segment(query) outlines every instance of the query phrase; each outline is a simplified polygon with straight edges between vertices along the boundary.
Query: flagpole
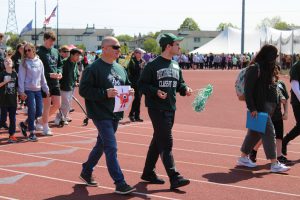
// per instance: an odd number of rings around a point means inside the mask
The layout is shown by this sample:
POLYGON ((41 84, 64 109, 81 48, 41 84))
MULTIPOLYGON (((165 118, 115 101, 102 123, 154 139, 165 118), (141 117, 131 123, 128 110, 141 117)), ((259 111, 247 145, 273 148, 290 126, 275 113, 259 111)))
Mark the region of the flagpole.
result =
POLYGON ((59 12, 58 7, 58 0, 57 1, 57 50, 59 47, 58 41, 59 43, 58 39, 59 41, 59 33, 58 20, 58 10, 59 12))
POLYGON ((36 0, 35 1, 35 46, 37 46, 37 21, 36 10, 37 12, 36 7, 37 3, 36 0))
MULTIPOLYGON (((45 15, 45 19, 44 19, 45 21, 47 17, 46 10, 46 0, 44 0, 44 7, 45 15)), ((44 30, 46 33, 46 24, 44 24, 44 30)))

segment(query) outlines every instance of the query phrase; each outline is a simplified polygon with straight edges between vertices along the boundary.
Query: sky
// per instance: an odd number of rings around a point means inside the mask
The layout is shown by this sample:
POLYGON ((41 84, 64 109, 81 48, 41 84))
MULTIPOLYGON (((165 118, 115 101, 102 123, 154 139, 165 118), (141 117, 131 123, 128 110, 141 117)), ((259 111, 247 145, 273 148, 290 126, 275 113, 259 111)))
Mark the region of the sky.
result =
MULTIPOLYGON (((146 1, 138 0, 87 0, 83 1, 75 0, 58 0, 58 4, 59 28, 85 28, 88 23, 90 27, 94 24, 96 28, 113 28, 115 35, 126 34, 132 35, 145 34, 162 30, 177 30, 186 17, 191 17, 197 22, 201 30, 216 30, 220 22, 230 22, 234 25, 241 27, 242 0, 150 0, 146 1)), ((300 25, 300 0, 246 0, 246 23, 245 27, 246 31, 254 30, 261 21, 267 17, 271 18, 275 16, 280 16, 283 21, 300 25)), ((19 33, 30 20, 34 19, 34 10, 35 0, 15 0, 16 5, 15 7, 18 29, 19 33)), ((0 0, 0 31, 5 33, 8 13, 8 0, 0 0)), ((37 0, 37 28, 42 27, 45 15, 44 0, 37 0)), ((57 0, 46 0, 46 12, 48 17, 57 3, 57 0)), ((56 27, 56 18, 52 18, 50 22, 49 26, 56 27)))

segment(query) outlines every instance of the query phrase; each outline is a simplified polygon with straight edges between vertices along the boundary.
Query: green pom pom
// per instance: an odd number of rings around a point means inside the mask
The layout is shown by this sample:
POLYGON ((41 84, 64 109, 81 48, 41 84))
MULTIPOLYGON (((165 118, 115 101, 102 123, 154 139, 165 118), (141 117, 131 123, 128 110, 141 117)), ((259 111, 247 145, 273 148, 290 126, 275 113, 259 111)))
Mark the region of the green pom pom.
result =
POLYGON ((213 86, 210 84, 208 85, 204 88, 200 89, 192 104, 194 111, 199 112, 203 111, 205 108, 206 103, 208 99, 211 95, 213 92, 213 86))

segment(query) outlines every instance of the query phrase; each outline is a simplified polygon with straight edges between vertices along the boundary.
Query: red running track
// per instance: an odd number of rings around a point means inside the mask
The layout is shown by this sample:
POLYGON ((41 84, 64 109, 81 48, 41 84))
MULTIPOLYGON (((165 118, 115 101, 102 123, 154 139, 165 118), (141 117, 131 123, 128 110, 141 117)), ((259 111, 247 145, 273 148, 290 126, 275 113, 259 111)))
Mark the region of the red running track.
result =
MULTIPOLYGON (((152 125, 147 116, 146 109, 142 108, 142 115, 145 120, 145 123, 127 123, 119 127, 117 135, 119 151, 118 157, 127 182, 137 188, 137 192, 131 195, 123 196, 113 194, 114 188, 113 182, 109 176, 106 168, 105 159, 102 158, 95 170, 94 174, 100 185, 96 188, 84 186, 78 177, 81 170, 81 163, 85 161, 94 144, 97 133, 91 121, 87 127, 82 126, 84 115, 76 105, 76 111, 71 114, 73 120, 69 125, 62 128, 53 127, 54 137, 40 137, 37 143, 24 142, 17 144, 6 144, 6 133, 1 129, 0 140, 0 199, 43 199, 54 200, 67 199, 71 200, 94 199, 227 199, 299 199, 300 170, 299 163, 300 145, 298 137, 289 147, 289 158, 296 162, 287 174, 275 174, 269 173, 269 165, 262 150, 258 154, 258 169, 249 169, 235 166, 239 153, 239 149, 245 134, 245 104, 237 100, 234 90, 234 82, 237 71, 184 71, 185 80, 194 89, 200 88, 211 82, 214 87, 214 93, 207 105, 206 110, 202 113, 193 112, 191 105, 193 97, 178 97, 178 109, 176 113, 176 122, 173 129, 174 139, 174 154, 177 167, 181 174, 191 179, 191 184, 176 191, 170 191, 168 181, 163 185, 150 185, 143 182, 139 178, 144 165, 145 157, 152 134, 152 125)), ((166 180, 168 180, 160 160, 157 166, 157 173, 166 180)), ((293 125, 294 121, 291 108, 290 115, 285 128, 287 132, 293 125)), ((26 117, 22 114, 16 116, 20 121, 26 117)))

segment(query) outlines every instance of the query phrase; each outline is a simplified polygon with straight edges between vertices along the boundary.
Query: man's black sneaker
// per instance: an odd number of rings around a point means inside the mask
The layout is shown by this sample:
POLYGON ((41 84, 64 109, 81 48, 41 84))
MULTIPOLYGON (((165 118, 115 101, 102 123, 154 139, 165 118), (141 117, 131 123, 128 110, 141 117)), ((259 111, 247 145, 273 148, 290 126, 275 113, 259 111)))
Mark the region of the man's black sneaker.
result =
POLYGON ((253 149, 249 155, 250 160, 255 163, 256 163, 257 159, 256 161, 257 153, 258 152, 254 150, 253 149))
POLYGON ((4 124, 0 125, 0 129, 3 128, 7 130, 9 129, 9 128, 6 122, 4 124))
POLYGON ((129 116, 129 118, 131 122, 135 122, 135 118, 133 116, 129 116))
POLYGON ((33 142, 37 142, 38 140, 35 134, 30 134, 28 138, 26 139, 29 141, 33 142))
POLYGON ((284 164, 288 164, 292 162, 293 161, 289 160, 284 156, 280 156, 278 157, 277 158, 277 159, 280 163, 284 164))
POLYGON ((26 134, 27 128, 27 127, 24 122, 20 122, 19 125, 19 129, 20 127, 21 132, 25 138, 26 136, 27 138, 27 132, 26 134))
POLYGON ((123 184, 117 185, 116 188, 115 193, 124 195, 127 194, 131 193, 131 192, 135 191, 135 188, 132 187, 125 183, 123 184))
POLYGON ((97 187, 98 185, 99 184, 95 181, 93 176, 86 175, 85 173, 81 172, 81 173, 79 178, 83 181, 89 186, 97 187))
POLYGON ((135 121, 138 122, 143 122, 144 120, 140 118, 135 118, 135 121))
POLYGON ((174 189, 188 185, 190 182, 190 180, 184 178, 180 176, 180 177, 174 179, 170 181, 171 185, 170 184, 170 189, 174 189))
POLYGON ((155 174, 151 175, 147 175, 149 176, 143 174, 141 177, 141 179, 146 181, 152 184, 163 184, 166 182, 162 179, 160 178, 155 174))

